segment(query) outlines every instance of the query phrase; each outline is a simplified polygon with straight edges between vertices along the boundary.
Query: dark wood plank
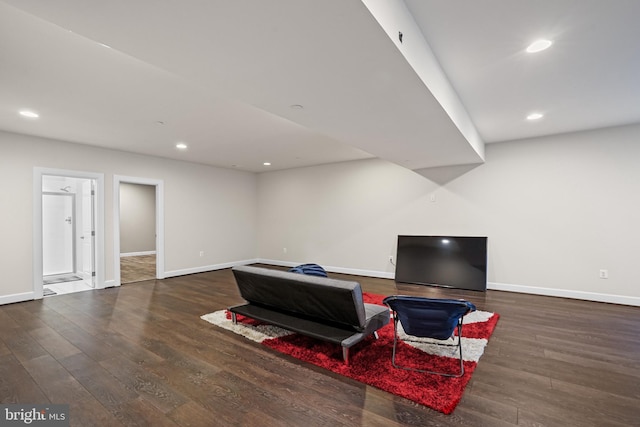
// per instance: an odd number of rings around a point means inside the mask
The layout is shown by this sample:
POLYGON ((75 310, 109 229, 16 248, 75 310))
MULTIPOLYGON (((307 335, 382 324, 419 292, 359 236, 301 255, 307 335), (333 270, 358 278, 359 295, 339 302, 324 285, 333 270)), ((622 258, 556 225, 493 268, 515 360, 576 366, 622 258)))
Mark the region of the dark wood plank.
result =
POLYGON ((164 413, 168 412, 186 403, 188 399, 170 387, 159 377, 151 373, 142 366, 123 356, 116 357, 100 362, 100 365, 127 387, 133 390, 145 400, 164 413))
POLYGON ((14 356, 22 362, 30 360, 47 354, 46 350, 35 340, 30 336, 27 330, 23 329, 17 329, 12 332, 12 334, 3 340, 14 356))
POLYGON ((59 334, 53 329, 47 326, 46 326, 29 331, 31 336, 31 337, 51 355, 55 358, 62 358, 82 352, 80 350, 59 334))
POLYGON ((170 419, 147 401, 141 398, 138 398, 115 406, 112 410, 115 416, 123 425, 143 427, 152 426, 165 427, 176 427, 177 425, 174 421, 170 419))
POLYGON ((47 396, 52 403, 57 403, 64 404, 68 403, 73 405, 80 401, 84 405, 91 400, 98 402, 74 377, 67 372, 59 372, 54 363, 47 360, 48 366, 35 366, 35 360, 29 362, 27 366, 37 382, 44 391, 47 396), (53 370, 53 373, 46 372, 53 370))
POLYGON ((188 402, 176 408, 166 415, 178 425, 194 427, 208 427, 215 423, 215 417, 213 413, 207 410, 200 405, 191 400, 188 401, 188 402))
POLYGON ((116 412, 114 409, 120 407, 121 405, 138 398, 138 394, 114 377, 91 358, 82 353, 62 359, 60 362, 66 370, 70 372, 79 383, 88 391, 105 407, 116 412))
POLYGON ((125 426, 118 419, 95 399, 72 402, 70 405, 70 427, 105 426, 114 427, 125 426))
POLYGON ((33 379, 27 369, 17 358, 11 355, 0 356, 0 403, 6 404, 19 403, 50 403, 48 399, 37 384, 33 379))

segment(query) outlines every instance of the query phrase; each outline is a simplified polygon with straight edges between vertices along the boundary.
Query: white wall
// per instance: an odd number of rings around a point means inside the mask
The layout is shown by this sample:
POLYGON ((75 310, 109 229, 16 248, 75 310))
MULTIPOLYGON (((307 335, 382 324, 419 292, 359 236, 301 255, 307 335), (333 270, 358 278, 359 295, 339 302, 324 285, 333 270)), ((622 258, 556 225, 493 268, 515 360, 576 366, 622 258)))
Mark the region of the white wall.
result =
POLYGON ((640 305, 640 289, 636 272, 637 257, 640 252, 640 227, 638 220, 640 209, 640 126, 636 125, 490 145, 486 146, 486 163, 443 185, 437 184, 415 173, 381 160, 369 160, 266 173, 259 175, 259 251, 261 258, 284 263, 314 262, 334 269, 390 277, 394 270, 387 258, 395 253, 397 234, 486 235, 489 239, 489 281, 492 288, 633 304, 640 305), (609 279, 599 279, 599 269, 608 269, 609 279))
POLYGON ((120 186, 120 252, 124 254, 130 253, 151 252, 155 252, 156 248, 156 216, 155 207, 156 203, 155 196, 156 186, 127 183, 122 182, 120 186))
POLYGON ((640 289, 635 268, 640 250, 640 227, 637 219, 640 208, 640 125, 543 138, 487 145, 486 163, 442 186, 408 170, 381 160, 369 160, 282 171, 254 174, 120 152, 40 138, 0 132, 0 179, 6 184, 0 192, 0 271, 0 299, 32 291, 32 183, 34 166, 105 173, 106 280, 113 280, 112 179, 114 174, 164 180, 165 195, 165 226, 166 270, 170 275, 204 270, 257 257, 284 263, 314 262, 346 271, 393 276, 387 256, 394 255, 397 234, 485 235, 489 237, 489 287, 559 295, 640 305, 640 289), (609 269, 609 279, 598 279, 598 271, 609 269))
POLYGON ((0 193, 0 272, 0 302, 13 300, 10 296, 32 292, 32 244, 33 198, 32 191, 33 167, 40 167, 105 173, 105 233, 106 281, 113 281, 113 208, 112 179, 114 174, 163 180, 165 195, 165 267, 168 274, 196 269, 214 268, 222 264, 256 258, 256 239, 257 191, 255 174, 110 150, 5 132, 0 132, 0 182, 6 183, 0 193), (203 257, 198 256, 200 251, 206 252, 203 257))

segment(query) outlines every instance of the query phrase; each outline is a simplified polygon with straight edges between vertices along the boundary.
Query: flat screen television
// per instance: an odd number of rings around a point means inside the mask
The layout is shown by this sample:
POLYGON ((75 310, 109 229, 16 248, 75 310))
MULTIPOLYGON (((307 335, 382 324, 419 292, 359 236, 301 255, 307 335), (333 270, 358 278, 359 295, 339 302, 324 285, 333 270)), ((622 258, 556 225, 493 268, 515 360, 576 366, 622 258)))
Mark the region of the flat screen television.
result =
POLYGON ((480 291, 485 291, 487 282, 487 237, 428 236, 414 236, 398 235, 395 278, 396 282, 441 286, 480 291))

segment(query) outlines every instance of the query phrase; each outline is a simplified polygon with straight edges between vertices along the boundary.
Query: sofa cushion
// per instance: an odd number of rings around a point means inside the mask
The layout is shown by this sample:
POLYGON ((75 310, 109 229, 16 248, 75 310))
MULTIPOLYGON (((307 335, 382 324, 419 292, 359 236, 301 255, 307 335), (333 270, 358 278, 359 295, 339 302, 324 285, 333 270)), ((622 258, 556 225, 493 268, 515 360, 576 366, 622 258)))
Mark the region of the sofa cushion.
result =
POLYGON ((357 331, 361 331, 365 328, 367 321, 360 284, 354 281, 348 281, 293 273, 284 271, 248 266, 233 267, 233 271, 241 296, 250 303, 296 314, 304 317, 343 325, 357 331))

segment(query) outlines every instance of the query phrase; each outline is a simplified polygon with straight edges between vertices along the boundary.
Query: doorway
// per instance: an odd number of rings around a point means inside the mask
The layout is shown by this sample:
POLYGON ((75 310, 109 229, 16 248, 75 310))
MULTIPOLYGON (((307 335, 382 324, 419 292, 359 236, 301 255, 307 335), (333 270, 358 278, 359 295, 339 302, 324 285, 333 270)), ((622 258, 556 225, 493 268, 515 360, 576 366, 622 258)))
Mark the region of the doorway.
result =
POLYGON ((102 247, 104 239, 103 214, 103 175, 85 172, 40 168, 34 168, 33 193, 34 216, 33 237, 33 288, 35 300, 50 295, 55 295, 99 288, 104 288, 104 264, 102 247))
POLYGON ((156 228, 155 197, 156 187, 151 185, 121 182, 119 194, 120 206, 120 278, 121 284, 133 283, 148 280, 156 279, 156 228))
POLYGON ((74 275, 75 271, 75 252, 76 248, 75 235, 75 209, 76 203, 75 194, 50 192, 43 191, 42 198, 43 226, 43 276, 46 282, 46 277, 56 277, 61 278, 74 275))
POLYGON ((95 219, 95 201, 94 196, 95 180, 75 177, 43 175, 42 180, 42 231, 43 297, 95 289, 95 219), (76 203, 79 197, 82 203, 76 203))
POLYGON ((114 274, 118 285, 141 280, 160 279, 164 278, 164 223, 163 180, 114 175, 114 195, 114 274))

